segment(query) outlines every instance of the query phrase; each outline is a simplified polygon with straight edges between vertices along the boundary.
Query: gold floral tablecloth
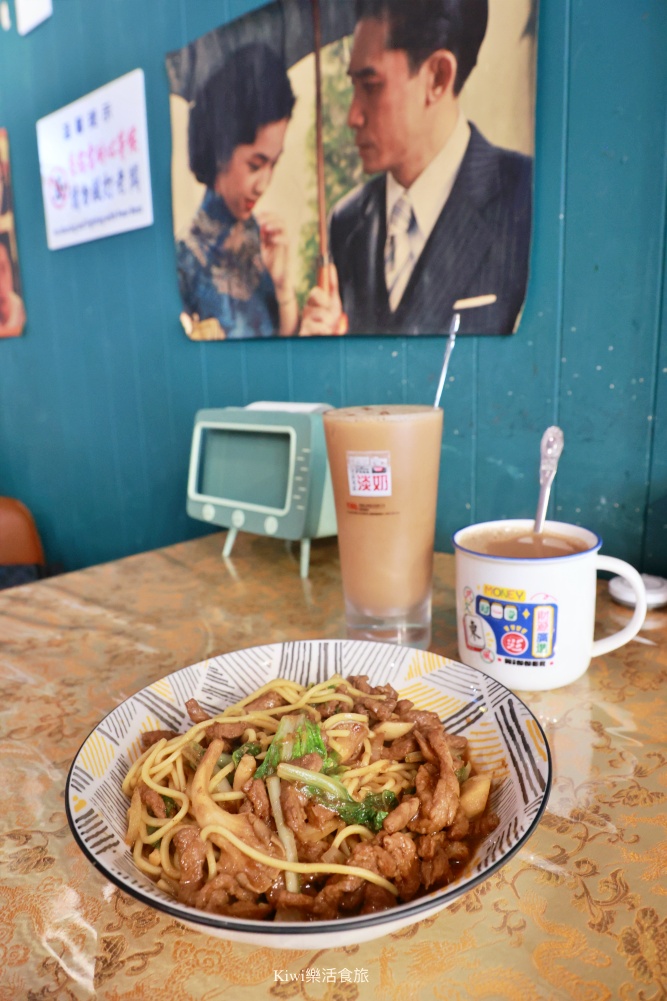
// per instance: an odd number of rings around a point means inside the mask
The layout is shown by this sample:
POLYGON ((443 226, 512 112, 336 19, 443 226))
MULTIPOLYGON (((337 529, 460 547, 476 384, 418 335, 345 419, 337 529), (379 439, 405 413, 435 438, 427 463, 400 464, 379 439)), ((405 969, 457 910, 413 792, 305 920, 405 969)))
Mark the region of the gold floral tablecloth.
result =
MULTIPOLYGON (((97 998, 112 1001, 198 1001, 295 998, 311 1001, 509 999, 516 1001, 547 999, 658 1001, 667 997, 667 611, 650 613, 639 637, 621 650, 594 661, 581 681, 553 693, 521 694, 543 724, 554 758, 554 781, 547 809, 535 834, 504 868, 435 917, 375 942, 341 949, 278 951, 234 944, 189 929, 121 893, 88 863, 73 840, 65 818, 64 791, 69 764, 86 735, 107 712, 127 696, 176 669, 226 651, 266 642, 345 635, 335 539, 313 543, 309 580, 299 578, 298 557, 276 540, 240 537, 232 560, 221 560, 221 535, 217 535, 0 592, 0 766, 5 793, 0 824, 0 1001, 97 998)), ((452 556, 436 555, 433 651, 457 658, 452 556)), ((618 629, 629 613, 610 601, 601 582, 599 589, 597 636, 618 629)))

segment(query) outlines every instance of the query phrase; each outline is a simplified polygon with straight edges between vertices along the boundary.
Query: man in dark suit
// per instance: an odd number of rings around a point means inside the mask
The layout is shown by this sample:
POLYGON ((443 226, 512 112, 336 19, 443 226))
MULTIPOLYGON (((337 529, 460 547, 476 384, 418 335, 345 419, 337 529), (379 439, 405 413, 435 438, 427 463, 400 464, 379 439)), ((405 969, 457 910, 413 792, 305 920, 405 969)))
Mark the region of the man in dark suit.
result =
POLYGON ((301 335, 340 333, 344 312, 350 333, 436 334, 448 331, 456 300, 495 295, 495 302, 462 311, 460 331, 495 334, 513 331, 524 299, 527 281, 531 220, 531 158, 493 146, 462 115, 458 95, 475 63, 487 24, 488 0, 357 0, 357 22, 349 69, 354 91, 348 118, 366 172, 376 176, 335 205, 330 224, 330 291, 313 289, 305 306, 301 335))

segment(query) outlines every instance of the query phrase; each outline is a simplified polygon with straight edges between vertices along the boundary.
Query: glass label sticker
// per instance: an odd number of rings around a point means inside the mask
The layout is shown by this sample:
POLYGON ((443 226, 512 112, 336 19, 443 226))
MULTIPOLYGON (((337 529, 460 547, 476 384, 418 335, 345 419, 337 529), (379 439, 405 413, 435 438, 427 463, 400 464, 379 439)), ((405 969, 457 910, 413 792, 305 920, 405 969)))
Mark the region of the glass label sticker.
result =
POLYGON ((349 489, 351 496, 358 496, 388 497, 392 495, 391 472, 391 460, 389 451, 381 451, 372 453, 347 451, 346 455, 349 489))

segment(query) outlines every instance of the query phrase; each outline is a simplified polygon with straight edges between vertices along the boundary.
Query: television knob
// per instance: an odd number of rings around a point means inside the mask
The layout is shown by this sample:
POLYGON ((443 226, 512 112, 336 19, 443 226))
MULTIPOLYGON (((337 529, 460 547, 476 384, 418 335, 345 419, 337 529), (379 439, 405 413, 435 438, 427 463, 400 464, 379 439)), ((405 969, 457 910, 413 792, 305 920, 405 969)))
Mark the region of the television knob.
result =
POLYGON ((212 522, 215 516, 215 508, 211 503, 207 503, 203 505, 201 514, 203 519, 208 522, 212 522))
POLYGON ((277 532, 278 528, 278 523, 277 519, 273 516, 268 516, 264 522, 264 528, 268 536, 269 535, 273 535, 277 532))

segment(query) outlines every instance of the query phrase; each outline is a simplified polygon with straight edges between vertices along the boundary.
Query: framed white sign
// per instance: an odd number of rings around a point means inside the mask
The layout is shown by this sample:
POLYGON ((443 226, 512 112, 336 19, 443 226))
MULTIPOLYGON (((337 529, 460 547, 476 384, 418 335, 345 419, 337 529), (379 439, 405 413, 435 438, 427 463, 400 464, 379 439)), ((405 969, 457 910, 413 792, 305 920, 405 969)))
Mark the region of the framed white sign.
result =
POLYGON ((48 247, 55 250, 152 225, 153 219, 144 78, 143 70, 137 69, 37 121, 37 135, 48 247))
POLYGON ((52 4, 52 0, 15 0, 15 5, 17 28, 18 35, 23 35, 27 34, 52 15, 53 11, 52 4))

